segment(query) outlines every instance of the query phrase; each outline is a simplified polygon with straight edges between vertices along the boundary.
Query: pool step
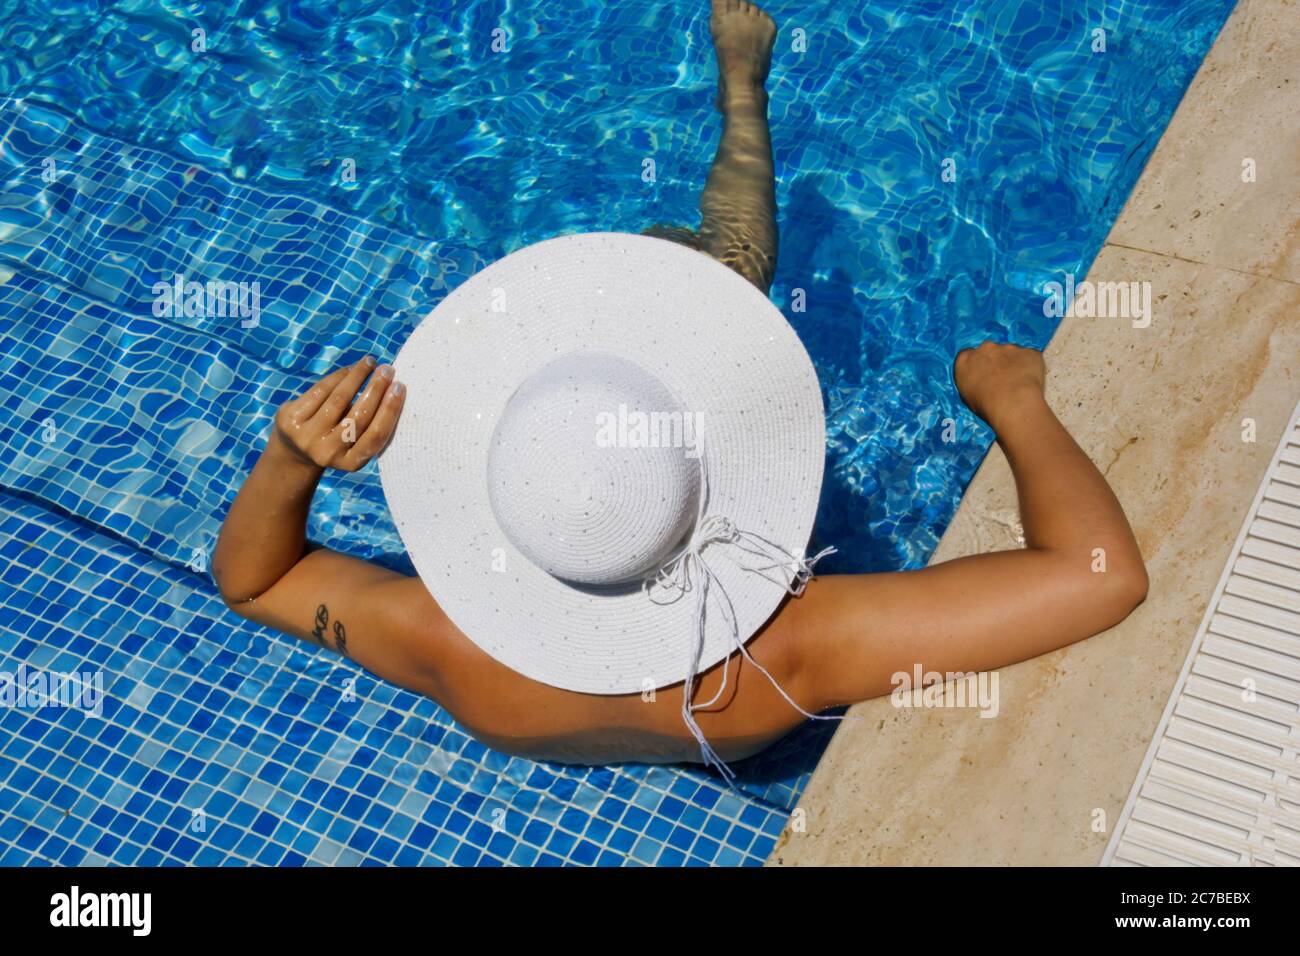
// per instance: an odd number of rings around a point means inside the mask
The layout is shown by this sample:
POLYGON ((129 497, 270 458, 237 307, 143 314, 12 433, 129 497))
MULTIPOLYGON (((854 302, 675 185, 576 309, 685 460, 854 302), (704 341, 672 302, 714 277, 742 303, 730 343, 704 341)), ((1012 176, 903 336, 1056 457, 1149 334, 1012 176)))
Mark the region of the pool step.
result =
POLYGON ((1237 865, 1300 866, 1300 404, 1282 438, 1212 598, 1103 859, 1106 866, 1237 865))

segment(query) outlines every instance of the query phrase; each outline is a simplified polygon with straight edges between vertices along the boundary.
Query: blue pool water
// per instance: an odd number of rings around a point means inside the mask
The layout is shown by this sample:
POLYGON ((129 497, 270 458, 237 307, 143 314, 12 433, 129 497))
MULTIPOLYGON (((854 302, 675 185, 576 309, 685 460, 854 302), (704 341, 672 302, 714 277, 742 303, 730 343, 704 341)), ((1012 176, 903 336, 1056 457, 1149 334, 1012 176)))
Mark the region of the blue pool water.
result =
MULTIPOLYGON (((744 766, 738 792, 696 767, 569 768, 508 758, 475 743, 436 705, 224 612, 205 566, 225 508, 257 452, 274 406, 328 368, 370 351, 390 359, 415 323, 464 278, 505 253, 556 233, 696 222, 695 206, 718 133, 705 3, 302 3, 0 2, 0 674, 27 668, 103 675, 103 710, 0 707, 0 863, 757 864, 768 854, 831 731, 811 726, 744 766), (262 322, 154 317, 152 285, 174 275, 261 283, 262 322), (496 28, 506 30, 507 51, 491 50, 496 28), (338 693, 355 678, 355 701, 338 693)), ((772 3, 781 29, 770 88, 783 243, 773 293, 810 350, 827 394, 828 474, 818 538, 839 548, 837 572, 916 567, 927 561, 991 437, 959 404, 948 376, 954 352, 990 336, 1042 347, 1054 329, 1040 308, 1044 283, 1086 270, 1232 4, 1226 0, 976 0, 964 2, 772 3), (1090 50, 1093 29, 1106 29, 1106 52, 1090 50), (957 441, 943 442, 944 419, 957 421, 957 441), (805 32, 807 51, 791 49, 794 28, 805 32)), ((315 540, 401 568, 407 565, 373 472, 326 477, 311 525, 315 540)))

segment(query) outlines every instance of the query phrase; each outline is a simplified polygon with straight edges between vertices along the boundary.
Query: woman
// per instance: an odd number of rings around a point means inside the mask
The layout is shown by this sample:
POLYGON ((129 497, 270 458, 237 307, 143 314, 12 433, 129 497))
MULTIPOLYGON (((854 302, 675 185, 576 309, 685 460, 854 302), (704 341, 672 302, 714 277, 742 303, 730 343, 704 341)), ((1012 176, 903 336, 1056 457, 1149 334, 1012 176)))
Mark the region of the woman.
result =
MULTIPOLYGON (((392 437, 407 397, 392 368, 369 359, 332 373, 279 410, 264 452, 237 497, 223 527, 212 567, 223 597, 236 614, 345 654, 378 676, 435 699, 475 736, 496 749, 540 759, 585 763, 735 760, 753 754, 793 729, 809 713, 887 694, 897 673, 981 671, 1027 659, 1100 632, 1122 620, 1146 595, 1144 563, 1121 507, 1101 475, 1059 423, 1044 399, 1044 364, 1038 351, 987 342, 957 355, 953 376, 963 401, 995 430, 1017 482, 1026 548, 953 560, 917 571, 824 577, 808 581, 797 599, 786 599, 738 653, 651 693, 584 693, 526 676, 489 654, 458 629, 418 577, 409 577, 327 549, 308 549, 304 532, 312 496, 325 467, 356 471, 381 452, 392 437)), ((720 69, 718 104, 725 128, 701 202, 701 228, 656 227, 647 234, 684 244, 723 262, 765 293, 772 279, 777 246, 773 176, 764 87, 776 28, 770 18, 752 4, 714 0, 711 26, 720 69)))

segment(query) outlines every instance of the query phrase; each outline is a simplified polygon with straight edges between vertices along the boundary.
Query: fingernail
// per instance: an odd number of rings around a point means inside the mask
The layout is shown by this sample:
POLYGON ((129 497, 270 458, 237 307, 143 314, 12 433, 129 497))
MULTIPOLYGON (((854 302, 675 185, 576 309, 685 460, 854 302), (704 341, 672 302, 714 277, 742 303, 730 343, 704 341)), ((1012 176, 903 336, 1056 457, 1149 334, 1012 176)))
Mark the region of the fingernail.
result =
POLYGON ((375 360, 373 356, 366 355, 362 360, 364 365, 368 366, 372 366, 375 364, 375 360))
POLYGON ((403 383, 399 382, 394 382, 389 390, 389 394, 395 398, 399 397, 404 393, 405 387, 403 383))
POLYGON ((393 367, 389 365, 385 365, 380 367, 378 371, 381 376, 385 378, 391 378, 394 373, 393 367))

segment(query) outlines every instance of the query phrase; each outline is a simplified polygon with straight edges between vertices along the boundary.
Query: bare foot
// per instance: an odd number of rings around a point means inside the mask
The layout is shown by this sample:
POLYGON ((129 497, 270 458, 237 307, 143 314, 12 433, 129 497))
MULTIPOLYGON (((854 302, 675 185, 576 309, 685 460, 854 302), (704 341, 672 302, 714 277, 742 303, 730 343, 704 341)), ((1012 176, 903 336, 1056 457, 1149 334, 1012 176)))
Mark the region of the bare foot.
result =
POLYGON ((717 105, 720 110, 725 109, 728 94, 761 91, 769 70, 776 26, 772 18, 756 5, 742 0, 712 0, 711 31, 719 67, 719 89, 717 105))

